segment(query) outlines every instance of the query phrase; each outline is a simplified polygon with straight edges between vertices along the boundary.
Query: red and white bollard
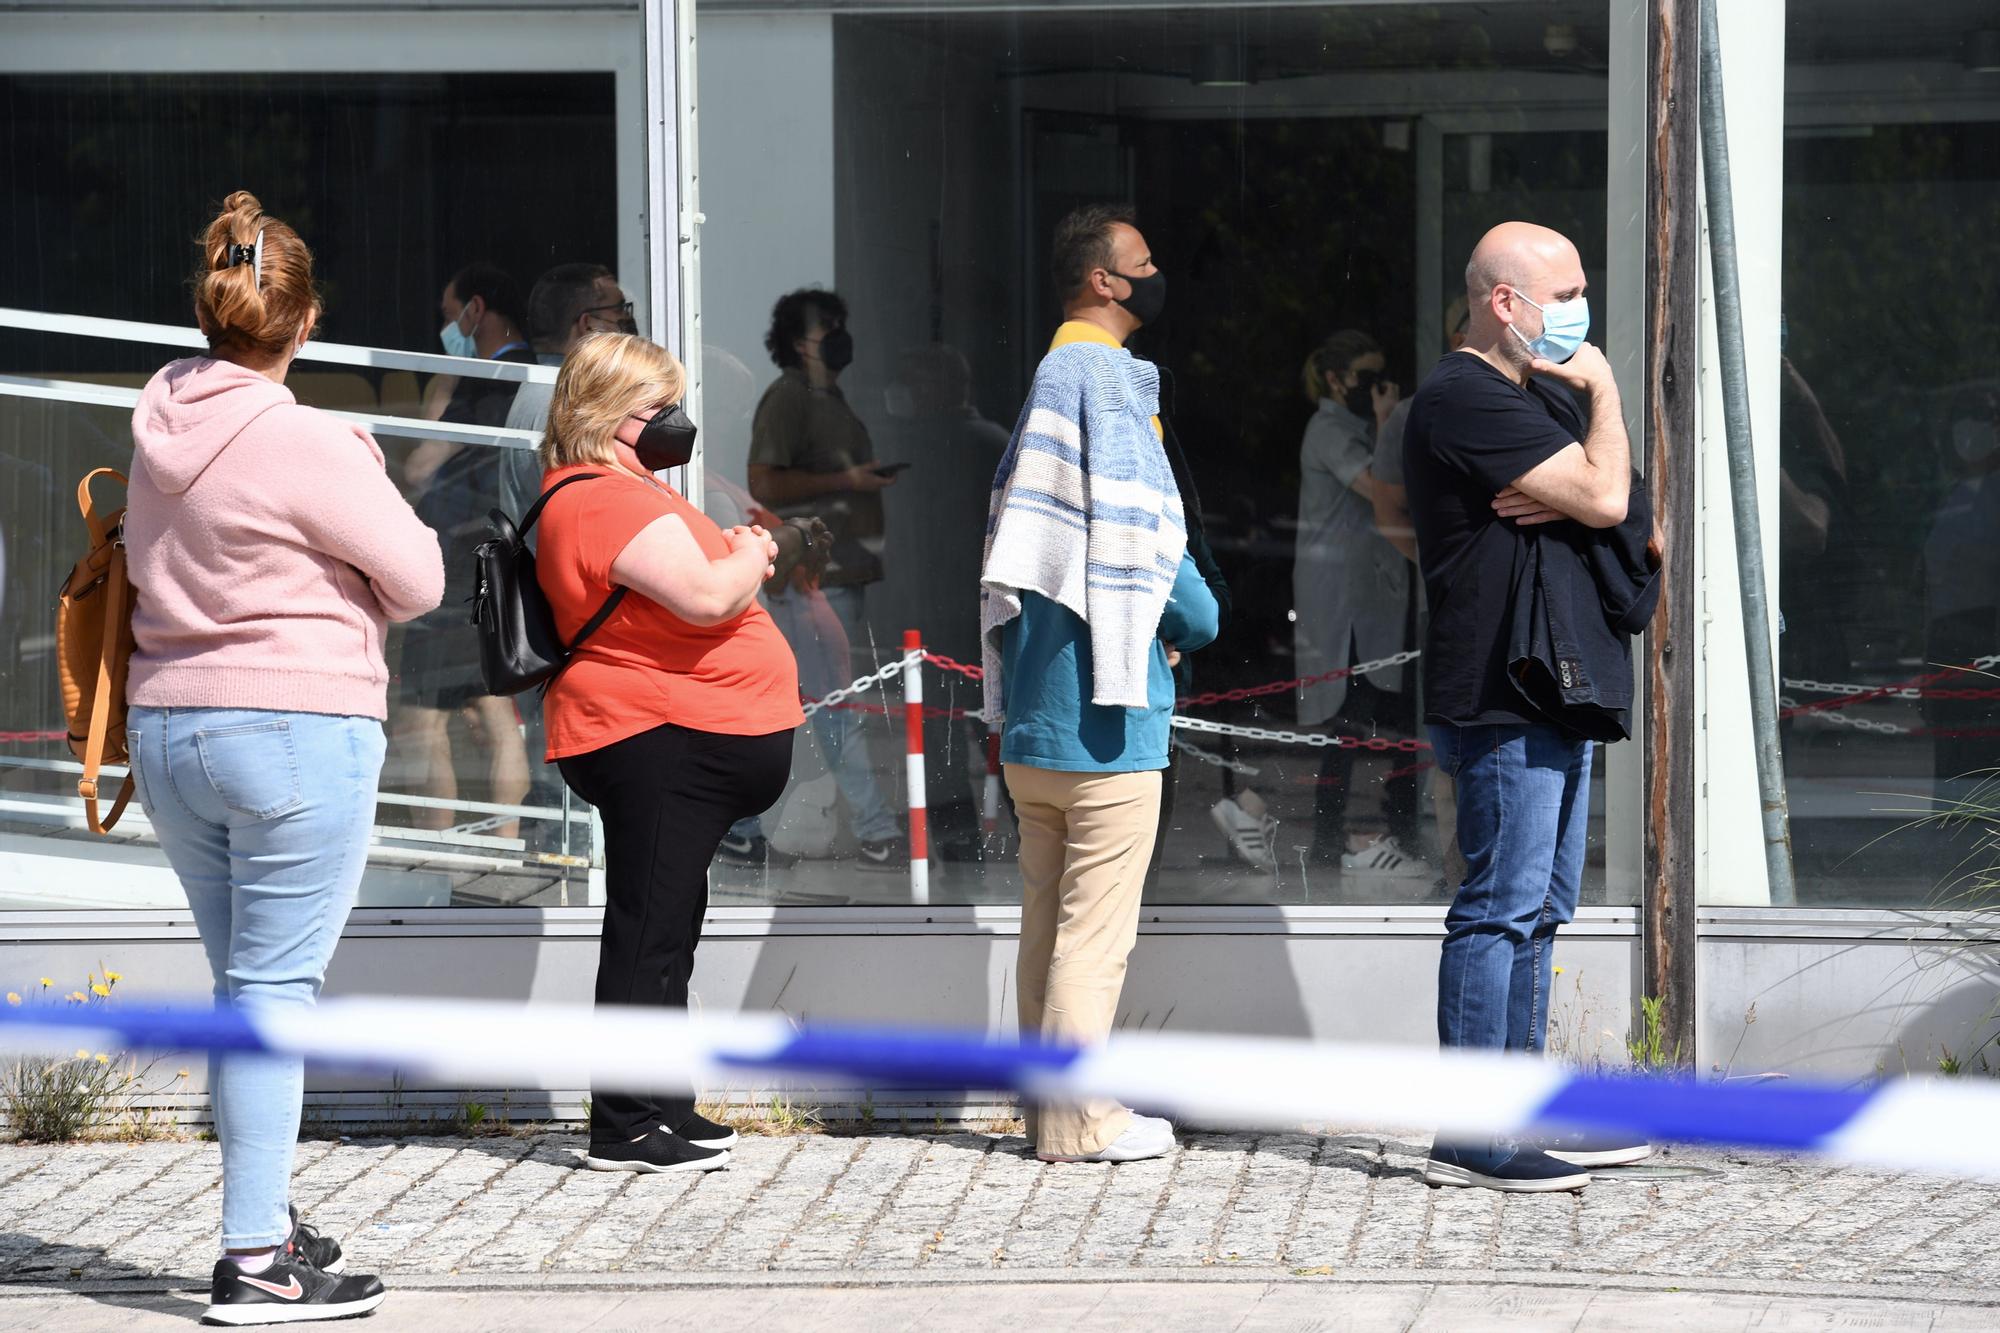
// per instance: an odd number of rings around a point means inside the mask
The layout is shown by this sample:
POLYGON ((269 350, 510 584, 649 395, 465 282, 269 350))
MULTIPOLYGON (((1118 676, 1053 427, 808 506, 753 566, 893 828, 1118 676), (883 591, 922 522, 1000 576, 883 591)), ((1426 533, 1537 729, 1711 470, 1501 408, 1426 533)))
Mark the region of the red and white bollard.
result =
MULTIPOLYGON (((918 656, 904 667, 903 688, 905 704, 910 871, 912 902, 915 906, 929 903, 927 806, 923 732, 922 658, 918 656)), ((920 630, 907 629, 903 641, 906 655, 922 648, 920 630)))

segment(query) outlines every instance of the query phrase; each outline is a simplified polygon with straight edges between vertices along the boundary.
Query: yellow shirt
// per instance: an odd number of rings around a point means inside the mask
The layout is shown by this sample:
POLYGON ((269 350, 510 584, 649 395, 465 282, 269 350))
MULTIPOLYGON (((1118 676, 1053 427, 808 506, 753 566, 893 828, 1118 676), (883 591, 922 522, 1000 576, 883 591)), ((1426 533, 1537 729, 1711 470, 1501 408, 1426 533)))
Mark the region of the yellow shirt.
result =
MULTIPOLYGON (((1089 321, 1072 319, 1063 322, 1056 331, 1050 346, 1051 351, 1070 344, 1080 342, 1092 342, 1115 348, 1123 347, 1108 331, 1089 321)), ((1150 419, 1157 436, 1164 440, 1163 425, 1156 414, 1150 419)))

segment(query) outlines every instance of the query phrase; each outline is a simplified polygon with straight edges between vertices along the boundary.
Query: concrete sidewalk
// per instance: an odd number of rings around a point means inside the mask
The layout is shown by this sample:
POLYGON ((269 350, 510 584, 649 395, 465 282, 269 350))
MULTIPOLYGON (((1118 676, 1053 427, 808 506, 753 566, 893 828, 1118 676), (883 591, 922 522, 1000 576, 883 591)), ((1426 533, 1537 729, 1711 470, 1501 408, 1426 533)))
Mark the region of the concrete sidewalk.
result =
MULTIPOLYGON (((1317 1278, 1210 1280, 1203 1275, 1166 1281, 1015 1281, 986 1277, 943 1284, 923 1278, 871 1286, 831 1286, 788 1281, 608 1290, 561 1279, 529 1279, 533 1286, 443 1290, 400 1285, 366 1326, 423 1329, 425 1333, 540 1333, 545 1330, 686 1330, 697 1333, 732 1327, 851 1331, 951 1329, 956 1333, 1143 1329, 1150 1333, 1210 1333, 1218 1329, 1355 1330, 1577 1330, 1664 1333, 1845 1329, 1959 1331, 1992 1330, 1998 1312, 1991 1306, 1848 1296, 1426 1280, 1418 1275, 1381 1275, 1364 1282, 1317 1278)), ((0 1294, 0 1333, 93 1333, 115 1323, 122 1330, 186 1330, 202 1313, 202 1292, 72 1291, 55 1294, 0 1294)))
MULTIPOLYGON (((310 1221, 345 1244, 355 1271, 380 1271, 398 1292, 383 1314, 426 1327, 677 1326, 759 1312, 781 1327, 1158 1327, 2000 1328, 2000 1185, 1840 1168, 1814 1160, 1677 1149, 1655 1160, 1672 1174, 1609 1175, 1579 1195, 1523 1196, 1427 1189, 1418 1178, 1426 1144, 1383 1134, 1186 1135, 1172 1158, 1115 1167, 1038 1164, 1018 1136, 962 1134, 745 1138, 730 1170, 702 1176, 638 1176, 577 1171, 578 1136, 374 1139, 302 1144, 294 1197, 310 1221)), ((179 1291, 204 1288, 219 1225, 219 1156, 214 1143, 0 1147, 0 1327, 180 1326, 196 1310, 179 1291)))

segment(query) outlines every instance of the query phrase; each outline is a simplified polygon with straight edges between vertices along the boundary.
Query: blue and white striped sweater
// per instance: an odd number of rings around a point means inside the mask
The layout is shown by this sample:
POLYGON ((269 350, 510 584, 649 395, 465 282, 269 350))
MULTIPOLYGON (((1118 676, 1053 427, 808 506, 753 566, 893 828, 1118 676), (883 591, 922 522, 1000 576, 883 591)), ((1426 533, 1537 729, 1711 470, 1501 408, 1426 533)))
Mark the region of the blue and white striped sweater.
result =
POLYGON ((985 716, 996 723, 1003 714, 1001 629, 1021 612, 1023 594, 1034 592, 1074 612, 1089 628, 1093 670, 1091 704, 1147 707, 1148 665, 1152 644, 1187 543, 1179 490, 1151 419, 1158 410, 1158 370, 1121 348, 1080 341, 1055 348, 1043 360, 996 476, 989 508, 981 586, 985 716))

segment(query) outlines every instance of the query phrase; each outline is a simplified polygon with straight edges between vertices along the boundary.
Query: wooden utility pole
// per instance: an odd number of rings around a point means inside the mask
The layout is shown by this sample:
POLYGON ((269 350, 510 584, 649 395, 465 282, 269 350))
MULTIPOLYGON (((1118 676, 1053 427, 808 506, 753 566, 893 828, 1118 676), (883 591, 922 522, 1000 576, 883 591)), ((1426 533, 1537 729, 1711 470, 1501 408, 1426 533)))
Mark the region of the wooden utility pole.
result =
POLYGON ((1695 704, 1697 387, 1699 383, 1698 70, 1699 4, 1716 0, 1649 0, 1645 363, 1648 382, 1644 428, 1647 476, 1666 551, 1665 578, 1659 611, 1646 638, 1646 790, 1644 912, 1644 987, 1663 1000, 1663 1044, 1690 1063, 1695 1057, 1696 1009, 1695 852, 1696 793, 1694 776, 1695 704))

